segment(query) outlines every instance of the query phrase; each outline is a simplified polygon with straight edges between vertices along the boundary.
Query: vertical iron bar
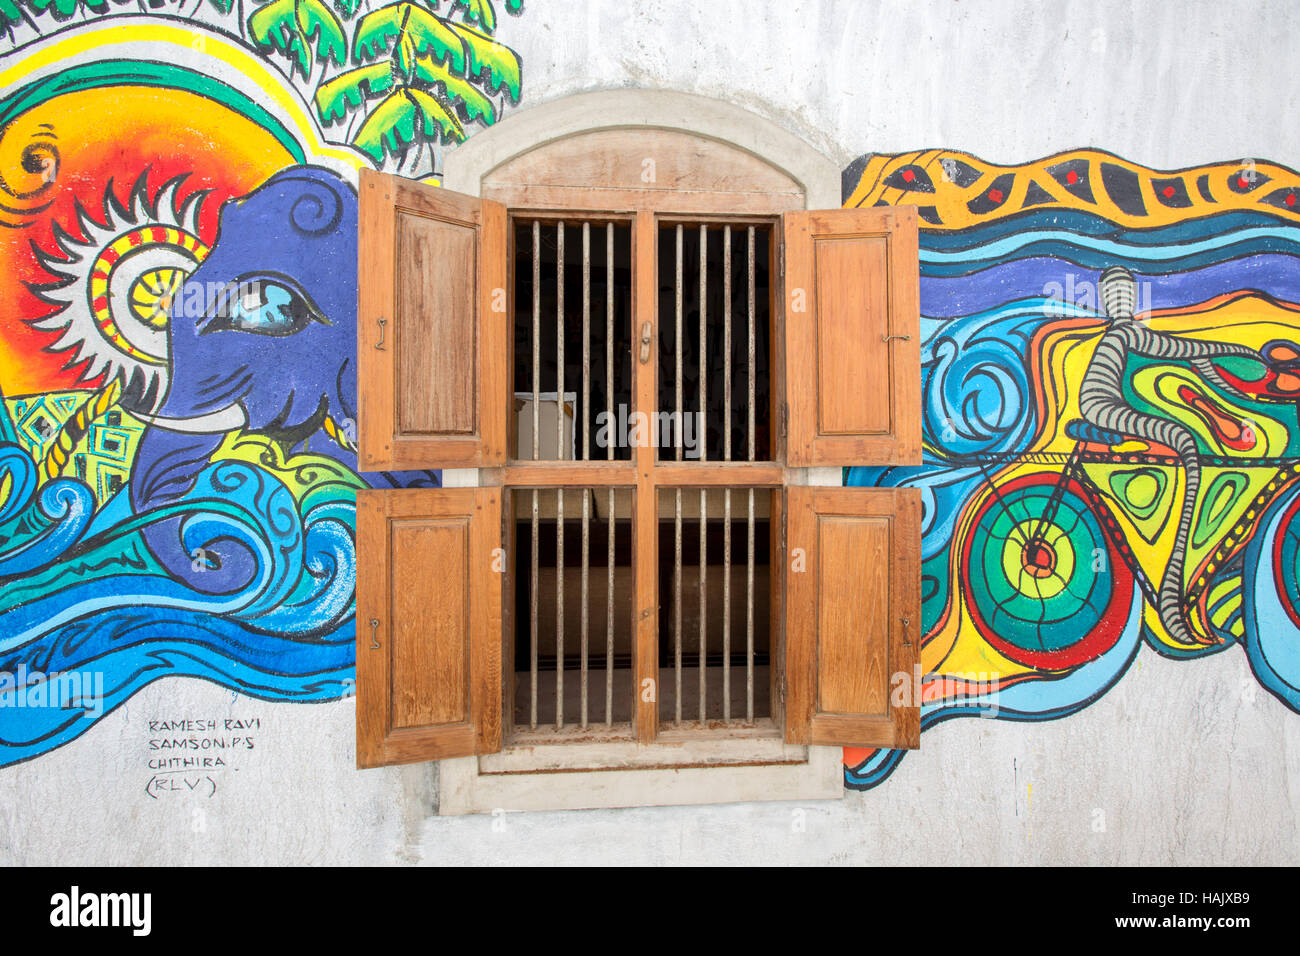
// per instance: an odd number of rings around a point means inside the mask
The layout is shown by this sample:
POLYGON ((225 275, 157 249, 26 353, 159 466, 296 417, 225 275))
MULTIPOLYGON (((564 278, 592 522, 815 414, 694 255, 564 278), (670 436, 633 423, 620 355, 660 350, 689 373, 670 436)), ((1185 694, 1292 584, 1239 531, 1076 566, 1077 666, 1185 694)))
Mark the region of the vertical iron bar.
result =
POLYGON ((581 656, 581 726, 584 730, 588 724, 588 665, 589 631, 589 513, 591 490, 587 488, 581 488, 582 497, 581 588, 581 615, 580 634, 581 656))
POLYGON ((751 226, 747 229, 748 237, 748 295, 748 414, 747 412, 749 460, 754 461, 756 456, 755 441, 756 430, 755 415, 755 382, 756 370, 755 366, 756 344, 755 319, 755 227, 751 226))
POLYGON ((564 278, 565 274, 565 223, 561 220, 557 225, 557 266, 556 279, 557 295, 556 316, 557 338, 557 384, 556 388, 557 412, 557 447, 556 458, 562 460, 566 458, 563 442, 564 405, 565 348, 564 278))
POLYGON ((675 231, 676 270, 675 275, 675 428, 676 459, 680 461, 683 456, 681 423, 683 410, 683 247, 683 225, 677 224, 675 231))
MULTIPOLYGON (((537 460, 540 456, 539 436, 540 430, 540 222, 534 220, 532 234, 533 242, 532 275, 533 309, 532 334, 532 367, 533 389, 532 422, 532 459, 537 460)), ((536 520, 536 491, 534 497, 534 520, 536 520)), ((534 526, 534 541, 536 538, 536 526, 534 526)))
MULTIPOLYGON (((539 642, 538 637, 539 537, 539 492, 536 488, 532 491, 531 513, 530 644, 530 729, 536 729, 538 721, 539 678, 538 671, 539 642)), ((540 456, 540 222, 534 220, 532 231, 532 293, 533 297, 532 334, 532 369, 533 391, 532 414, 532 459, 537 460, 540 456)))
POLYGON ((608 491, 607 529, 607 596, 606 619, 606 666, 605 721, 607 729, 612 725, 614 653, 614 593, 615 571, 615 491, 612 487, 608 491))
MULTIPOLYGON (((613 322, 614 300, 614 224, 608 222, 606 229, 606 403, 608 435, 613 434, 614 398, 614 352, 613 343, 614 333, 613 322)), ((606 440, 606 460, 614 460, 614 440, 606 440)))
MULTIPOLYGON (((756 366, 755 289, 755 227, 749 226, 747 232, 747 292, 748 314, 748 457, 751 462, 756 458, 756 407, 755 388, 756 366)), ((746 721, 753 722, 754 680, 754 493, 752 486, 748 491, 747 548, 746 667, 746 721)))
MULTIPOLYGON (((699 276, 699 413, 696 430, 696 438, 700 461, 708 461, 707 440, 707 273, 708 269, 707 248, 707 224, 700 224, 699 276)), ((707 654, 707 490, 700 488, 700 506, 699 607, 699 710, 701 723, 707 718, 707 682, 706 678, 707 654)))
POLYGON ((732 408, 732 340, 731 336, 732 300, 732 255, 731 226, 724 226, 723 256, 724 272, 724 342, 723 346, 724 390, 724 416, 723 431, 724 451, 723 458, 729 462, 732 458, 731 412, 732 408))
POLYGON ((751 723, 754 718, 754 560, 755 526, 754 490, 751 486, 748 492, 747 582, 746 639, 746 678, 747 682, 746 701, 746 720, 751 723))
MULTIPOLYGON (((564 722, 564 520, 564 488, 556 488, 556 497, 556 729, 562 729, 564 722)), ((556 283, 557 373, 557 459, 566 458, 563 440, 564 406, 565 342, 564 282, 565 276, 565 222, 559 221, 556 228, 557 258, 556 283)))
POLYGON ((682 718, 682 610, 681 604, 682 586, 682 493, 680 488, 675 488, 675 550, 673 599, 674 611, 674 659, 675 681, 675 722, 680 725, 682 718))
POLYGON ((730 639, 731 613, 731 488, 724 488, 723 585, 723 720, 730 720, 730 696, 731 692, 730 657, 731 646, 730 639))
POLYGON ((582 307, 583 375, 581 401, 583 413, 582 418, 583 435, 582 444, 582 460, 589 460, 590 384, 591 363, 590 352, 590 300, 591 287, 590 264, 590 223, 582 222, 582 307))
MULTIPOLYGON (((539 607, 538 600, 539 578, 539 491, 533 488, 532 497, 531 528, 531 571, 530 602, 531 606, 530 627, 530 687, 531 693, 530 728, 535 730, 538 723, 538 698, 539 694, 538 659, 539 652, 538 627, 539 607)), ((533 440, 536 441, 536 431, 533 440)))
MULTIPOLYGON (((723 458, 729 462, 732 458, 732 431, 731 424, 732 402, 732 248, 731 227, 726 225, 723 234, 723 255, 724 331, 723 354, 724 384, 723 458)), ((723 597, 723 720, 730 720, 731 677, 730 673, 731 581, 731 488, 724 490, 723 597)))
MULTIPOLYGON (((590 459, 590 420, 589 409, 591 396, 590 383, 591 362, 590 355, 590 295, 591 291, 590 246, 590 222, 582 223, 582 324, 583 374, 581 399, 582 409, 582 457, 585 462, 590 459)), ((583 489, 581 560, 581 617, 580 634, 581 656, 581 702, 580 723, 584 730, 588 724, 588 705, 589 697, 588 676, 589 628, 589 516, 591 493, 590 489, 583 489)))
POLYGON ((564 488, 556 489, 556 633, 556 729, 562 729, 564 725, 564 557, 564 488))
MULTIPOLYGON (((608 492, 607 527, 607 573, 605 722, 607 728, 612 726, 614 642, 615 515, 615 492, 611 487, 608 492)), ((606 412, 611 418, 614 414, 613 324, 614 282, 614 223, 607 223, 606 232, 606 412)), ((606 460, 614 460, 614 441, 606 440, 606 460)))
POLYGON ((699 494, 700 501, 699 556, 699 623, 698 627, 699 657, 698 689, 700 722, 705 721, 707 714, 706 704, 707 688, 706 682, 707 652, 707 595, 706 591, 707 573, 707 491, 701 487, 699 494))

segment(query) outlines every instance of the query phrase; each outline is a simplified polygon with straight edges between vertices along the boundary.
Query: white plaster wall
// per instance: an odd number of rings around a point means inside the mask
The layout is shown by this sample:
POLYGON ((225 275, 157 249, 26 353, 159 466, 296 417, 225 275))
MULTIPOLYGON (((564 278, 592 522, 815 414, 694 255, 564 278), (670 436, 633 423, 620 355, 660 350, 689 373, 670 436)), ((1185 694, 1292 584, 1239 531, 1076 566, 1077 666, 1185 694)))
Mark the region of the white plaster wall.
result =
POLYGON ((1293 55, 1300 10, 1291 0, 1142 2, 1112 0, 711 0, 707 4, 676 0, 645 4, 616 0, 529 0, 520 19, 504 18, 497 35, 523 56, 524 107, 570 93, 616 86, 666 88, 732 100, 802 134, 843 167, 860 154, 942 146, 968 150, 991 162, 1015 164, 1077 146, 1100 146, 1152 167, 1172 168, 1258 155, 1295 166, 1300 129, 1292 120, 1300 103, 1300 76, 1293 55))
MULTIPOLYGON (((0 773, 0 864, 353 863, 1294 863, 1300 860, 1300 718, 1257 686, 1236 649, 1207 660, 1175 663, 1144 650, 1119 686, 1078 716, 1036 725, 964 719, 935 727, 884 786, 807 809, 802 819, 786 804, 509 815, 498 833, 491 818, 434 818, 432 766, 354 771, 353 703, 271 706, 197 680, 158 682, 69 746, 0 773), (206 784, 148 795, 150 719, 260 719, 252 751, 231 752, 211 794, 206 784)), ((1287 45, 1298 24, 1290 3, 1151 4, 1134 13, 1129 3, 805 2, 773 3, 667 0, 651 5, 530 1, 522 19, 504 18, 498 36, 523 54, 525 106, 580 90, 633 85, 668 88, 731 99, 790 127, 843 165, 861 153, 944 145, 1010 164, 1076 145, 1100 145, 1141 163, 1173 167, 1229 158, 1264 157, 1294 166, 1300 161, 1296 114, 1298 84, 1287 45)))
POLYGON ((974 718, 948 722, 923 734, 922 751, 909 755, 885 785, 838 801, 519 814, 434 818, 432 765, 360 772, 353 769, 353 703, 268 706, 201 682, 176 680, 155 684, 78 741, 0 775, 0 864, 577 864, 959 863, 964 864, 1282 864, 1300 861, 1300 719, 1257 687, 1236 650, 1208 660, 1176 664, 1145 650, 1118 687, 1080 715, 1050 723, 1014 724, 974 718), (205 787, 146 796, 151 718, 261 716, 253 752, 233 755, 213 794, 205 787))

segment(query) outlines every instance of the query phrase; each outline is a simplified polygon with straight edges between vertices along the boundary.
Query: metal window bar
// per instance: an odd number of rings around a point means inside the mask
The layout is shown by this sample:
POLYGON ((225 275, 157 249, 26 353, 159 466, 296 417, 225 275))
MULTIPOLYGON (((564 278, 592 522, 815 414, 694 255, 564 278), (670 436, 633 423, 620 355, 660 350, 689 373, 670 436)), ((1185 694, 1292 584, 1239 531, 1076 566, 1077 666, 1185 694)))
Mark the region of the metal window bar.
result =
MULTIPOLYGON (((755 362, 756 358, 755 301, 755 229, 751 225, 747 231, 748 364, 748 456, 750 461, 755 460, 755 362)), ((747 550, 746 681, 746 721, 753 721, 754 705, 754 493, 752 488, 748 492, 747 550)))
MULTIPOLYGON (((607 729, 613 725, 613 673, 614 651, 613 625, 614 617, 615 541, 614 527, 615 493, 611 487, 608 491, 607 516, 607 562, 606 683, 605 720, 607 729)), ((610 222, 606 228, 606 410, 608 416, 614 413, 613 370, 613 348, 614 226, 610 222)), ((613 460, 614 441, 606 441, 606 460, 613 460)))
MULTIPOLYGON (((538 637, 539 529, 539 493, 535 488, 532 493, 531 510, 530 663, 530 729, 536 729, 538 723, 539 659, 538 637)), ((540 268, 541 247, 540 223, 535 221, 532 225, 532 370, 533 393, 532 416, 532 459, 537 460, 540 456, 540 268)))
MULTIPOLYGON (((707 225, 702 223, 699 228, 699 419, 696 429, 696 437, 701 461, 707 461, 707 339, 707 310, 708 234, 707 225)), ((700 549, 699 598, 700 607, 698 632, 699 652, 698 687, 700 720, 704 720, 707 713, 707 518, 707 491, 702 487, 699 492, 700 512, 699 545, 700 549)))
MULTIPOLYGON (((731 228, 728 224, 724 229, 723 247, 724 331, 724 423, 723 428, 724 460, 731 461, 732 342, 731 335, 732 303, 732 249, 731 228)), ((724 491, 723 651, 723 696, 724 720, 730 720, 730 693, 731 601, 730 597, 731 575, 731 488, 724 491)))

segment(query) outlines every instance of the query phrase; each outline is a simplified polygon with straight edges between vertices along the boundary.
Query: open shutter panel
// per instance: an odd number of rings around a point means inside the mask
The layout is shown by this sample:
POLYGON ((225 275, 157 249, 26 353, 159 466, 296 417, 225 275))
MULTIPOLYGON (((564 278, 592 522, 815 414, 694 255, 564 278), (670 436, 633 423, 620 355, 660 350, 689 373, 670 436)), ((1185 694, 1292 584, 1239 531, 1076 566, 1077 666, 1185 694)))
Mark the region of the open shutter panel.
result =
POLYGON ((917 218, 915 206, 883 208, 788 212, 784 216, 786 362, 789 411, 786 462, 792 467, 921 464, 919 274, 917 218))
POLYGON ((508 353, 507 232, 505 208, 500 204, 364 169, 360 176, 358 344, 359 404, 359 463, 362 470, 380 470, 491 466, 505 463, 508 401, 505 364, 508 353))
POLYGON ((454 488, 434 489, 364 490, 357 493, 357 756, 359 768, 495 752, 501 749, 502 679, 501 649, 502 633, 501 488, 454 488))
POLYGON ((791 743, 910 749, 919 746, 919 701, 915 692, 920 648, 920 538, 921 498, 919 489, 790 486, 787 490, 787 538, 788 556, 786 630, 786 740, 791 743))

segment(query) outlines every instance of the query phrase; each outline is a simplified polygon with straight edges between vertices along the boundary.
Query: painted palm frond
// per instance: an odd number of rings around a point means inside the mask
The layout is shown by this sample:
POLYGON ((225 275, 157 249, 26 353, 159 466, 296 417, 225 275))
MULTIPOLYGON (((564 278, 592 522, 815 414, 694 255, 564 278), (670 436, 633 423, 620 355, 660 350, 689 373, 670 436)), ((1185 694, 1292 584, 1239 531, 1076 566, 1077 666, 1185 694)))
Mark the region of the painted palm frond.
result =
POLYGON ((463 72, 465 68, 465 47, 449 24, 427 10, 413 3, 404 2, 366 14, 360 22, 353 43, 353 60, 358 63, 387 54, 390 41, 397 39, 396 55, 410 59, 412 50, 416 54, 430 53, 438 60, 448 62, 453 70, 463 72))
POLYGON ((316 107, 323 122, 330 123, 344 119, 349 111, 361 107, 366 99, 381 95, 391 89, 394 83, 393 64, 387 60, 348 71, 321 85, 315 95, 316 107))
MULTIPOLYGON (((57 21, 69 20, 78 10, 84 10, 94 14, 102 14, 109 11, 109 0, 21 0, 36 14, 50 12, 57 21)), ((13 23, 23 18, 19 8, 20 0, 5 0, 0 5, 0 14, 13 23)))
POLYGON ((464 138, 464 130, 454 113, 428 93, 407 87, 393 90, 369 115, 356 136, 355 145, 373 156, 381 159, 385 150, 398 155, 418 138, 459 140, 464 138))
POLYGON ((464 41, 469 61, 467 75, 474 79, 480 79, 487 73, 487 84, 493 92, 500 91, 503 85, 507 87, 512 101, 517 102, 520 94, 520 65, 517 55, 510 49, 498 43, 490 37, 462 24, 453 23, 449 25, 464 41))
POLYGON ((340 65, 346 61, 347 45, 341 22, 321 0, 271 0, 249 16, 247 27, 249 35, 259 47, 273 49, 287 55, 304 78, 308 77, 315 65, 316 56, 340 65), (315 55, 311 49, 315 42, 315 55))
POLYGON ((460 103, 470 121, 481 119, 487 126, 496 122, 496 110, 491 100, 464 77, 455 75, 428 57, 416 59, 414 72, 416 77, 439 88, 449 100, 460 103))
MULTIPOLYGON (((386 153, 398 156, 416 141, 458 142, 466 137, 465 125, 476 121, 490 126, 498 119, 499 107, 490 94, 503 91, 517 102, 520 88, 520 65, 516 54, 476 28, 439 16, 413 0, 405 0, 362 15, 352 36, 351 68, 323 83, 316 92, 315 105, 322 123, 342 122, 352 112, 377 99, 352 142, 381 164, 386 153)), ((489 31, 496 28, 496 14, 492 0, 477 0, 469 3, 452 3, 452 10, 489 31)), ((518 11, 522 4, 513 1, 507 8, 518 11)))

